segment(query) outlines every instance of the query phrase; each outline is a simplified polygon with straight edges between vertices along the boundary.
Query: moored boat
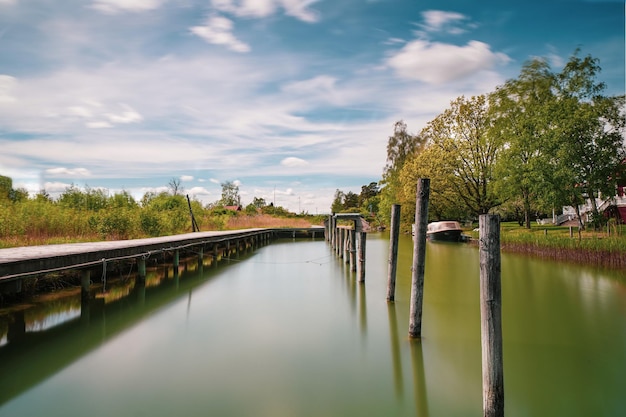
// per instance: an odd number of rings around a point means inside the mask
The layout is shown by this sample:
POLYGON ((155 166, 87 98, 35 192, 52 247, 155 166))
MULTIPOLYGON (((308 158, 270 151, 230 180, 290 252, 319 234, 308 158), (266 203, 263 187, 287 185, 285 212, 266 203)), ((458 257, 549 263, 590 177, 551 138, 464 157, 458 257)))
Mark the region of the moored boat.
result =
POLYGON ((427 238, 433 241, 439 241, 458 242, 462 240, 462 229, 458 221, 440 221, 438 222, 433 222, 428 224, 426 235, 427 238))

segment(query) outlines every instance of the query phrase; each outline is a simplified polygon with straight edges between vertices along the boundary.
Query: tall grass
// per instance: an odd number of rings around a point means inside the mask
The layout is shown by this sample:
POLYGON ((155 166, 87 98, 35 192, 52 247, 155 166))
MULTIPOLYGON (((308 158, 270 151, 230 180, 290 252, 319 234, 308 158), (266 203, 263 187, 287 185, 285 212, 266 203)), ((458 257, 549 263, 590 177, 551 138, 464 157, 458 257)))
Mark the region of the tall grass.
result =
MULTIPOLYGON (((530 230, 520 227, 515 223, 501 223, 501 245, 503 251, 521 253, 546 259, 573 262, 588 265, 626 269, 626 225, 611 225, 610 230, 598 231, 583 231, 579 234, 578 229, 574 228, 570 237, 570 227, 533 225, 530 230)), ((474 237, 478 237, 477 232, 472 232, 474 237)))

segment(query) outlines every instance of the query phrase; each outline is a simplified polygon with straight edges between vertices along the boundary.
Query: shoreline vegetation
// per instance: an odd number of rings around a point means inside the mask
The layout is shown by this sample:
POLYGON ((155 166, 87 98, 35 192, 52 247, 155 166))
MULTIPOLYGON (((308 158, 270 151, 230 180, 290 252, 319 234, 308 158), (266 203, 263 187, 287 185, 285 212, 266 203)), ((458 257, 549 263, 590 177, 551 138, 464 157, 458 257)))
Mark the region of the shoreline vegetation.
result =
MULTIPOLYGON (((566 226, 533 225, 530 230, 519 226, 514 222, 501 223, 501 248, 503 252, 516 253, 543 259, 611 269, 626 269, 626 225, 613 225, 602 231, 587 230, 579 232, 577 228, 570 228, 566 226)), ((468 233, 473 242, 477 242, 478 232, 473 231, 468 233)))

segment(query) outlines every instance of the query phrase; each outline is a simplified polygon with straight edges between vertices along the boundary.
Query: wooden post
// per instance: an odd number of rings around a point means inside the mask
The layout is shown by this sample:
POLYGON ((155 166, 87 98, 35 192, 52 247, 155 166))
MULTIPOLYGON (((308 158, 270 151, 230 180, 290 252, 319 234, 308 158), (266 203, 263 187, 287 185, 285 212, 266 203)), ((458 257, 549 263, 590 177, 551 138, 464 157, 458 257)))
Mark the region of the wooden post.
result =
POLYGON ((428 209, 430 185, 430 179, 424 178, 419 178, 417 184, 415 222, 415 235, 413 239, 414 246, 413 252, 412 276, 410 310, 409 337, 414 338, 420 338, 421 334, 424 280, 425 262, 426 235, 428 216, 428 209))
POLYGON ((142 257, 143 258, 138 258, 137 262, 139 279, 145 281, 146 275, 146 262, 144 258, 142 257))
POLYGON ((344 248, 344 239, 345 229, 343 228, 339 228, 338 230, 339 234, 338 245, 338 254, 340 258, 343 258, 344 248))
POLYGON ((88 300, 90 296, 89 291, 90 290, 91 272, 91 271, 86 269, 82 271, 81 276, 81 299, 84 300, 88 300))
POLYGON ((357 268, 356 263, 356 232, 353 228, 349 230, 350 234, 350 271, 355 272, 357 268))
POLYGON ((483 403, 483 416, 488 417, 504 417, 504 394, 502 342, 501 307, 501 268, 500 245, 500 218, 496 215, 480 215, 479 220, 480 284, 481 332, 482 354, 483 403))
POLYGON ((365 280, 366 253, 366 239, 367 233, 361 230, 358 234, 358 252, 357 275, 357 282, 364 282, 365 280))
POLYGON ((392 205, 391 220, 390 241, 388 263, 388 274, 387 297, 387 301, 393 302, 395 299, 395 289, 397 265, 399 228, 401 207, 399 204, 392 205))
POLYGON ((179 267, 180 258, 179 251, 177 248, 174 252, 173 257, 173 268, 176 269, 179 267))

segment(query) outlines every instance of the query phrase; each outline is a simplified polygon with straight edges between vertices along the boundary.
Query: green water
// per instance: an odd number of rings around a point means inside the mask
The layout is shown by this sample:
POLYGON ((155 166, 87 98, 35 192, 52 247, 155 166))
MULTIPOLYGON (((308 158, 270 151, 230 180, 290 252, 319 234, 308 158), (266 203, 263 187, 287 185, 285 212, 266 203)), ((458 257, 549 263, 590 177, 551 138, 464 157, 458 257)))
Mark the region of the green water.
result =
MULTIPOLYGON (((80 310, 80 301, 68 301, 67 310, 57 308, 44 325, 29 324, 31 314, 25 313, 28 331, 16 340, 3 337, 0 349, 0 416, 91 416, 478 416, 482 415, 478 250, 466 244, 427 244, 422 342, 408 340, 408 327, 412 245, 409 236, 401 239, 395 304, 386 303, 388 235, 370 234, 367 242, 366 284, 357 284, 345 265, 323 241, 280 241, 214 267, 191 268, 176 280, 171 273, 158 286, 134 287, 126 297, 80 310)), ((626 416, 626 278, 623 271, 605 271, 503 254, 502 265, 505 400, 506 416, 626 416)))

